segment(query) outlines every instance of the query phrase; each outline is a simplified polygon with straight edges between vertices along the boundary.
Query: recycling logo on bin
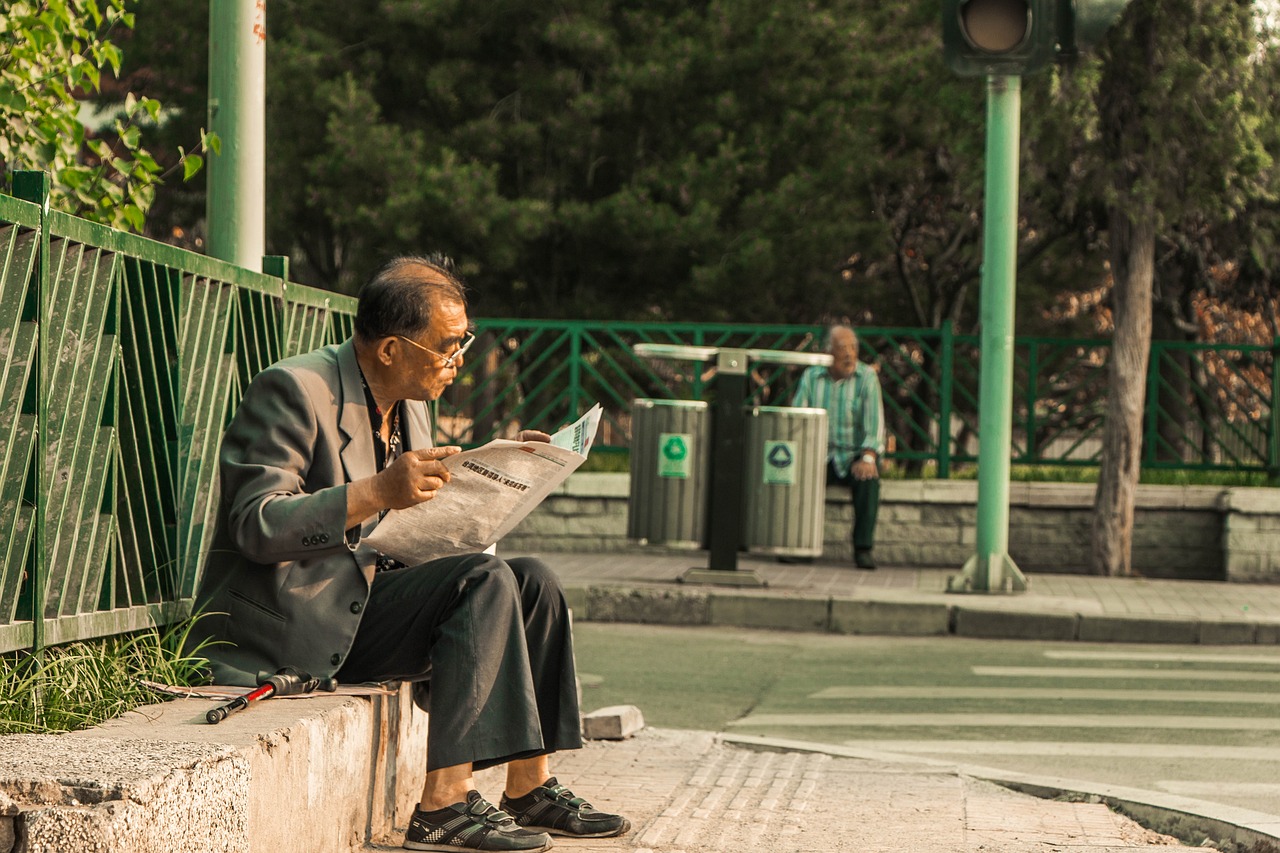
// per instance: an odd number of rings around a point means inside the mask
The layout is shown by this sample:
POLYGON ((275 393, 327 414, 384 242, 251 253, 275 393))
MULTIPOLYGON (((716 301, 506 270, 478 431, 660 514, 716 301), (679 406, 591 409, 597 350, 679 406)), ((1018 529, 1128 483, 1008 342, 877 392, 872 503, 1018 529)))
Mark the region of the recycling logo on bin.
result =
POLYGON ((691 476, 692 468, 692 459, 691 448, 693 436, 689 434, 661 433, 659 437, 659 468, 658 473, 660 477, 686 479, 691 476))
POLYGON ((764 484, 795 485, 796 479, 796 443, 789 441, 765 441, 763 448, 764 455, 763 480, 764 484))

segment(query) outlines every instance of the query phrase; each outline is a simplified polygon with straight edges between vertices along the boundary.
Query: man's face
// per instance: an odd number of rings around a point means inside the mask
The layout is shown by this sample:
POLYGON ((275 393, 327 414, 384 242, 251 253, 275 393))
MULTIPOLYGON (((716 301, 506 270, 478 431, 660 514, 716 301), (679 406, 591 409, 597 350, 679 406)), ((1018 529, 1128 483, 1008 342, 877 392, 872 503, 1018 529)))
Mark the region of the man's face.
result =
POLYGON ((439 302, 432 309, 433 320, 427 331, 408 342, 397 339, 399 350, 396 355, 398 376, 402 382, 402 399, 436 400, 453 381, 464 361, 464 356, 456 357, 454 365, 446 366, 446 362, 460 347, 467 335, 469 322, 464 305, 459 302, 439 302))
POLYGON ((858 352, 858 342, 856 336, 850 329, 837 329, 832 333, 829 347, 833 360, 829 370, 832 377, 838 380, 851 376, 856 371, 858 352))

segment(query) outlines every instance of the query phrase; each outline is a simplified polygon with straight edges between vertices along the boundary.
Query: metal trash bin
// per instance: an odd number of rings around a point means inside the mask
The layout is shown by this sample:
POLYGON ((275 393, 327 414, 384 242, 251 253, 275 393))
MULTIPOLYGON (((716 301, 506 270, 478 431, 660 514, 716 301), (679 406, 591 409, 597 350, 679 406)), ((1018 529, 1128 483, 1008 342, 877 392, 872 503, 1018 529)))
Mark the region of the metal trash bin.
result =
POLYGON ((628 537, 641 543, 693 548, 705 546, 711 448, 711 420, 709 406, 706 402, 644 399, 635 399, 632 405, 632 435, 630 459, 630 496, 628 516, 628 537))
POLYGON ((751 552, 788 556, 818 557, 823 551, 828 431, 826 410, 819 408, 753 407, 744 412, 747 420, 743 527, 744 547, 751 552))

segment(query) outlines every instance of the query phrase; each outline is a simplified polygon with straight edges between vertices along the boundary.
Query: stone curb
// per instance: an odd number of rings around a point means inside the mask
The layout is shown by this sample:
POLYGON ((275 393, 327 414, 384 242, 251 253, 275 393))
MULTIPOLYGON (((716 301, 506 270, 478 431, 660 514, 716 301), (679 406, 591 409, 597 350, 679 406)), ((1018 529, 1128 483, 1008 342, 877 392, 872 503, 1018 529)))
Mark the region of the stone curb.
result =
POLYGON ((576 618, 584 621, 676 625, 704 625, 856 635, 933 636, 949 635, 981 638, 1096 642, 1222 645, 1280 645, 1280 630, 1270 622, 1194 617, 1104 614, 1075 610, 1073 601, 1047 602, 1043 608, 1027 608, 1024 601, 1007 599, 981 603, 963 599, 954 603, 940 600, 943 596, 922 593, 918 601, 891 594, 857 599, 799 594, 771 594, 767 592, 605 584, 570 584, 565 591, 576 618))
POLYGON ((1033 775, 975 765, 962 764, 919 756, 814 743, 790 739, 721 734, 717 739, 740 746, 791 751, 817 752, 834 756, 950 769, 959 774, 981 779, 1045 799, 1076 796, 1097 798, 1155 831, 1185 837, 1194 834, 1260 848, 1280 842, 1280 823, 1275 816, 1200 800, 1141 789, 1102 785, 1086 781, 1033 775))

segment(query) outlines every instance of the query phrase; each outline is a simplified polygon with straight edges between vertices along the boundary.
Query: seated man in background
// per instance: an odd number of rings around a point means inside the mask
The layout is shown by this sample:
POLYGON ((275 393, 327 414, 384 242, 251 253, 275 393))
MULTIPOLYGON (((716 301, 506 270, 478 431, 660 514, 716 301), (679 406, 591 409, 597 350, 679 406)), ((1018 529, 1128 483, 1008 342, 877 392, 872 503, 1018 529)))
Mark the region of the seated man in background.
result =
POLYGON ((872 570, 876 568, 873 551, 880 488, 879 463, 885 447, 884 416, 881 389, 877 373, 871 366, 858 360, 858 338, 851 325, 839 324, 828 328, 824 349, 833 357, 831 366, 809 366, 802 375, 792 402, 792 406, 822 408, 828 412, 828 482, 851 487, 854 518, 852 537, 855 563, 858 568, 872 570))
MULTIPOLYGON (((571 624, 560 581, 542 562, 531 558, 505 560, 483 553, 456 555, 405 567, 362 542, 388 510, 429 502, 450 480, 442 459, 460 448, 434 447, 427 405, 454 381, 471 341, 464 287, 447 259, 395 259, 367 284, 360 295, 353 339, 281 361, 253 378, 224 437, 220 457, 221 497, 215 541, 196 604, 201 612, 192 639, 219 641, 201 650, 219 683, 249 685, 285 666, 348 683, 431 679, 426 781, 403 846, 416 850, 542 851, 552 846, 549 834, 588 837, 618 836, 630 828, 625 817, 599 812, 560 785, 549 771, 549 753, 582 747, 571 624), (473 771, 507 763, 505 792, 498 809, 476 792, 473 771)), ((524 433, 520 438, 548 440, 545 433, 524 433)))

